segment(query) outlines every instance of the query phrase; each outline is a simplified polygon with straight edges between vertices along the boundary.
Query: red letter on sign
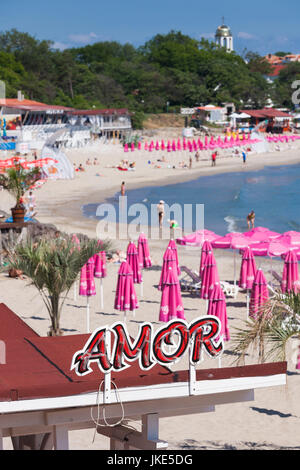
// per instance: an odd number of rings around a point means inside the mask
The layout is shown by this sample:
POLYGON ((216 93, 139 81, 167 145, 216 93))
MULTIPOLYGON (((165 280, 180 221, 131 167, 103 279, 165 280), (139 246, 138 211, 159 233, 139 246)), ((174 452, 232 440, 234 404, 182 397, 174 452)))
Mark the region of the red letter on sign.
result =
POLYGON ((177 359, 183 355, 188 345, 189 339, 189 332, 185 323, 175 320, 166 327, 159 330, 154 339, 153 344, 153 352, 154 356, 160 364, 164 365, 172 362, 177 359), (178 346, 176 351, 170 355, 165 354, 162 349, 162 343, 172 344, 171 339, 171 334, 175 334, 175 331, 179 333, 180 338, 178 346))
POLYGON ((82 351, 76 353, 73 357, 71 369, 75 368, 77 374, 82 376, 93 372, 88 363, 97 361, 99 367, 101 371, 106 372, 110 370, 111 364, 107 356, 107 353, 105 341, 105 336, 106 328, 96 331, 88 341, 82 351))
POLYGON ((116 334, 116 338, 113 356, 113 368, 117 371, 128 366, 123 361, 124 356, 127 360, 132 361, 139 357, 140 368, 145 370, 151 368, 154 364, 151 360, 150 355, 151 349, 150 345, 152 329, 151 324, 143 324, 140 329, 138 337, 133 344, 128 337, 128 335, 122 323, 118 324, 115 324, 112 329, 116 334))
POLYGON ((202 345, 204 346, 209 356, 214 357, 218 355, 223 349, 223 344, 222 340, 216 341, 219 334, 220 325, 219 320, 215 317, 208 316, 191 324, 189 329, 191 337, 195 333, 194 345, 191 358, 192 363, 196 363, 200 361, 201 351, 202 345))

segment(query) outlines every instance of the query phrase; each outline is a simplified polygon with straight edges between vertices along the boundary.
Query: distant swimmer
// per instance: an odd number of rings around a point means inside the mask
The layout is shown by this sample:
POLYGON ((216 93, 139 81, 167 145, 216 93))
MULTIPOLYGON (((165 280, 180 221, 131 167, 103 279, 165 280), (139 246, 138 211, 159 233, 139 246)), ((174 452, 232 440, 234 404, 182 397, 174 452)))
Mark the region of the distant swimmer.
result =
POLYGON ((125 182, 123 181, 121 185, 121 196, 125 196, 125 182))
POLYGON ((159 227, 162 228, 163 219, 165 211, 164 202, 162 199, 157 206, 158 215, 159 221, 159 227))
POLYGON ((252 210, 247 216, 247 220, 248 228, 251 229, 249 228, 254 228, 255 216, 255 212, 252 210))

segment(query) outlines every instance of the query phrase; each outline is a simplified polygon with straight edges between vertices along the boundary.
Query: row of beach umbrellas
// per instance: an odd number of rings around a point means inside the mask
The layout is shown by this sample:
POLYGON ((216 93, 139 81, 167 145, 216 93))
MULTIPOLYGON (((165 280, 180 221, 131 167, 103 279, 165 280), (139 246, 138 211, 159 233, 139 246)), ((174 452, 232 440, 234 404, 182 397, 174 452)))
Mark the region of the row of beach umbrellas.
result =
MULTIPOLYGON (((217 148, 224 149, 239 146, 250 145, 258 142, 261 140, 254 138, 253 140, 250 135, 241 134, 235 137, 231 136, 230 138, 226 136, 222 139, 221 135, 217 138, 213 136, 210 137, 206 136, 203 142, 200 138, 189 140, 182 139, 164 141, 164 140, 154 142, 153 140, 149 143, 147 140, 144 144, 144 150, 149 151, 160 150, 170 152, 185 150, 191 151, 204 150, 213 150, 217 148)), ((138 150, 142 150, 142 144, 139 140, 137 144, 134 142, 124 145, 124 152, 138 150)))

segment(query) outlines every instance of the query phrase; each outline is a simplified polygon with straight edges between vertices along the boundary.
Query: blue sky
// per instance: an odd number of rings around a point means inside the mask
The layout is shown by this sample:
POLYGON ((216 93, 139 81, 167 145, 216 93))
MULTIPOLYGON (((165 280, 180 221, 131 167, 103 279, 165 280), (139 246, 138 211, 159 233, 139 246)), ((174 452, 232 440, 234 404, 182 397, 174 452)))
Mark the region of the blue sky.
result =
POLYGON ((245 48, 263 54, 280 50, 300 53, 300 31, 299 27, 300 9, 300 0, 289 0, 285 3, 280 0, 254 0, 250 2, 233 0, 224 1, 220 0, 209 1, 193 0, 150 0, 146 2, 142 0, 90 0, 85 2, 77 0, 26 0, 15 0, 11 2, 6 2, 1 12, 0 30, 5 31, 13 28, 29 33, 39 39, 51 39, 57 48, 78 47, 100 41, 117 41, 121 43, 129 42, 135 46, 141 45, 158 33, 165 34, 174 29, 197 39, 205 37, 211 40, 217 27, 221 22, 221 18, 225 15, 225 22, 231 27, 234 37, 234 47, 240 54, 245 48))

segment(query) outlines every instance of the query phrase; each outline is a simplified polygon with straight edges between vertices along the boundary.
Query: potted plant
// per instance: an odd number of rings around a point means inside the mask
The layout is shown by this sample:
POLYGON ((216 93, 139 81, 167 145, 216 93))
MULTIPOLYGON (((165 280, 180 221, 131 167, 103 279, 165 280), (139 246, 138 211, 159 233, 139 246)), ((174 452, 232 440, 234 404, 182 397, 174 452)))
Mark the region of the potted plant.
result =
POLYGON ((11 210, 13 222, 24 222, 25 213, 24 196, 29 189, 40 177, 40 168, 35 168, 28 170, 23 168, 21 165, 17 164, 15 167, 7 169, 4 174, 0 174, 0 185, 5 189, 15 198, 16 204, 11 210))

